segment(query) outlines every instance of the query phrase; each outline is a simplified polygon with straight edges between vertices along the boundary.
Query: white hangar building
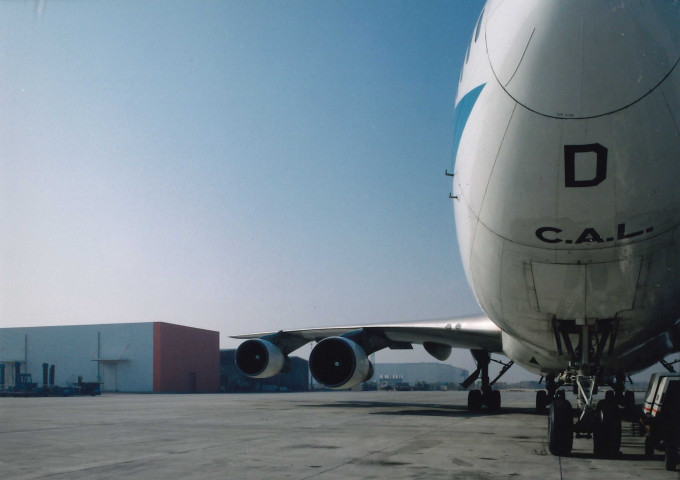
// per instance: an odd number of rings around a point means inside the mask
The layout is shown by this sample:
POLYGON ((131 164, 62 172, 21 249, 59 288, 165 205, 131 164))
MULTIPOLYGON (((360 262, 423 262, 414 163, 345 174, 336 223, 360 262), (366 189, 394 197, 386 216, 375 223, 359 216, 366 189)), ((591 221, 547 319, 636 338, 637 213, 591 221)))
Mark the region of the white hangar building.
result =
POLYGON ((66 386, 77 383, 79 377, 88 382, 100 382, 102 392, 219 392, 219 332, 159 322, 111 324, 13 328, 0 328, 0 389, 14 385, 16 372, 32 374, 34 382, 41 384, 44 363, 55 366, 54 385, 66 386))

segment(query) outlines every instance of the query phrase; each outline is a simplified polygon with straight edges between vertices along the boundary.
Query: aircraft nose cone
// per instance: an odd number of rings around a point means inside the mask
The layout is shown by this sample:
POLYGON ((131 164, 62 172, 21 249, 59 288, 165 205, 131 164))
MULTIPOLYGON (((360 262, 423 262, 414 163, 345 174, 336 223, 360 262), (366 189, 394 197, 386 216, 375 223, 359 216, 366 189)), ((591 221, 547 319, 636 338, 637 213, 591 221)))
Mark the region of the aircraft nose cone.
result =
POLYGON ((674 1, 586 0, 503 0, 490 12, 486 27, 487 48, 492 69, 498 81, 508 94, 525 107, 543 115, 560 118, 588 118, 607 114, 622 109, 642 98, 660 84, 676 65, 680 56, 680 4, 674 1))

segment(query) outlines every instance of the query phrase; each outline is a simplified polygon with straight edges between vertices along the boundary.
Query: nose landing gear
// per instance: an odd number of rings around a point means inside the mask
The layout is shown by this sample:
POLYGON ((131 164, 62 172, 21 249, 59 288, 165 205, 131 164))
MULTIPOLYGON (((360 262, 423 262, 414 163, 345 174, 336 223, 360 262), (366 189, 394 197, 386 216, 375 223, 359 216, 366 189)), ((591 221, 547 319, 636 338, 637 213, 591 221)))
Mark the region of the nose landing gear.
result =
POLYGON ((614 385, 617 392, 607 396, 604 400, 594 403, 593 396, 597 393, 598 385, 605 377, 602 372, 600 360, 608 344, 608 351, 612 351, 615 338, 614 322, 602 321, 589 324, 587 321, 578 322, 554 321, 558 352, 562 354, 562 341, 567 352, 572 358, 571 367, 560 375, 555 383, 555 377, 546 379, 548 390, 545 394, 537 393, 536 402, 537 410, 545 405, 544 401, 550 402, 549 426, 549 449, 553 455, 569 455, 573 446, 573 438, 593 438, 593 452, 598 457, 614 457, 619 454, 621 443, 621 416, 616 398, 632 400, 632 395, 624 395, 622 375, 614 385), (580 412, 577 422, 573 423, 573 411, 571 405, 564 397, 564 391, 558 391, 559 385, 572 385, 577 396, 577 405, 580 412), (579 344, 575 350, 572 346, 570 335, 578 334, 579 344))

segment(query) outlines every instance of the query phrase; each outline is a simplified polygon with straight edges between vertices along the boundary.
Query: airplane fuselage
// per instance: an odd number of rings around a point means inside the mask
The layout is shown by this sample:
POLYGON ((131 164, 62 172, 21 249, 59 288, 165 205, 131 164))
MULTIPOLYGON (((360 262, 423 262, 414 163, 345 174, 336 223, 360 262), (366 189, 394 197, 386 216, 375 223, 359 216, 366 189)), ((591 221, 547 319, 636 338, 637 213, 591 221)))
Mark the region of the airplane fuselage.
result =
POLYGON ((562 371, 572 358, 558 332, 586 325, 607 344, 598 360, 609 374, 636 372, 653 364, 680 347, 675 338, 680 311, 680 67, 680 12, 673 2, 494 0, 487 3, 474 32, 458 87, 454 141, 454 205, 459 246, 468 280, 484 312, 503 330, 503 351, 528 369, 545 373, 562 371))

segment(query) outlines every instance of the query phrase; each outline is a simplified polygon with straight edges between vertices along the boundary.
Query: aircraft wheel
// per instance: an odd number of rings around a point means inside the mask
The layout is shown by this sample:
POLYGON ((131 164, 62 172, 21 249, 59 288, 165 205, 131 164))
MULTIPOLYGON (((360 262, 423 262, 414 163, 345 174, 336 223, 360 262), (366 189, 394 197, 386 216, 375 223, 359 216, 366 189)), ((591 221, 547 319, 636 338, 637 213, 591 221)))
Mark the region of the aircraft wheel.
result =
POLYGON ((483 401, 482 396, 482 392, 479 390, 471 390, 468 394, 468 407, 469 411, 473 412, 477 412, 481 410, 482 405, 483 401))
POLYGON ((544 413, 547 407, 547 391, 543 390, 540 390, 536 392, 536 406, 535 408, 537 413, 544 413))
POLYGON ((570 403, 564 399, 559 397, 554 399, 550 406, 548 427, 549 447, 551 454, 558 456, 566 456, 570 454, 573 446, 573 411, 570 403))
POLYGON ((621 444, 621 419, 617 403, 613 401, 602 400, 598 403, 597 410, 599 417, 593 433, 593 451, 596 456, 612 458, 618 456, 621 444))
POLYGON ((626 391, 624 394, 624 399, 623 403, 624 411, 627 417, 631 417, 635 415, 636 406, 635 402, 634 391, 626 391))
POLYGON ((634 408, 635 406, 635 399, 634 392, 629 390, 624 393, 624 407, 630 408, 634 408))
POLYGON ((655 447, 653 442, 651 438, 646 436, 645 441, 645 456, 650 457, 654 455, 655 451, 655 447))
POLYGON ((672 439, 668 439, 665 443, 665 467, 667 471, 675 471, 679 461, 678 448, 677 443, 672 439))
POLYGON ((494 390, 488 393, 487 404, 489 411, 496 412, 500 410, 501 406, 501 392, 497 390, 494 390))
POLYGON ((610 402, 615 402, 615 392, 612 390, 607 390, 605 393, 605 401, 610 402))

